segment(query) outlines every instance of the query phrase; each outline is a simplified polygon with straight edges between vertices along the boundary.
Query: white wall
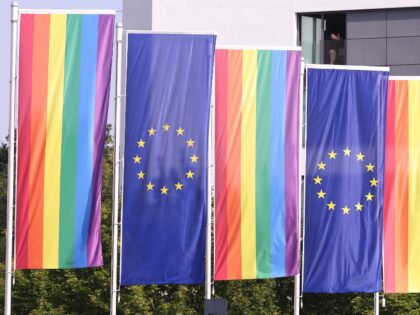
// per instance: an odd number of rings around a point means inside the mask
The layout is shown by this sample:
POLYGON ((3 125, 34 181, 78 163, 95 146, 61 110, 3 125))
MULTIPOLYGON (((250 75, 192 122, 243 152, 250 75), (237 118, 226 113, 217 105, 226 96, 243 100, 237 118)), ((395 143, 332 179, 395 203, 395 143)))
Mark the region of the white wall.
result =
POLYGON ((309 12, 316 12, 337 11, 420 6, 420 0, 124 0, 124 23, 127 28, 147 29, 173 31, 216 32, 218 36, 217 44, 222 45, 273 45, 292 46, 296 45, 296 13, 309 12))
MULTIPOLYGON (((295 45, 296 41, 295 0, 169 0, 153 0, 152 25, 152 30, 188 31, 217 33, 218 37, 217 43, 224 45, 295 45)), ((147 11, 147 0, 124 0, 124 9, 133 9, 142 4, 147 11)))

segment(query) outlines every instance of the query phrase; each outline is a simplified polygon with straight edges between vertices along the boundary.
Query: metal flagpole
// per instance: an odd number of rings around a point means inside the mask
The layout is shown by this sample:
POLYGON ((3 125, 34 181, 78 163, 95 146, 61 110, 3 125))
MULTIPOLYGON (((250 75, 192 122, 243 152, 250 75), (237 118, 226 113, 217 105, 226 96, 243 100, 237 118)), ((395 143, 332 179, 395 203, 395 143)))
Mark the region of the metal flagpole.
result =
POLYGON ((300 313, 300 273, 298 273, 298 274, 294 276, 294 315, 299 315, 300 313))
POLYGON ((379 292, 375 292, 374 295, 374 315, 379 315, 379 292))
MULTIPOLYGON (((211 103, 210 110, 210 122, 208 150, 208 167, 207 190, 207 213, 206 236, 206 244, 205 267, 205 299, 211 299, 212 293, 211 265, 212 263, 212 208, 213 210, 212 201, 213 182, 214 152, 214 141, 213 137, 214 129, 214 102, 211 103)), ((213 101, 215 99, 212 97, 213 101)))
MULTIPOLYGON (((303 117, 304 113, 303 104, 303 91, 304 69, 304 60, 305 59, 301 58, 300 79, 300 83, 299 90, 300 88, 299 99, 299 167, 299 175, 298 202, 298 235, 299 245, 301 242, 301 222, 302 200, 302 178, 304 174, 303 167, 304 167, 303 160, 304 157, 303 152, 303 117)), ((300 283, 300 272, 294 278, 294 315, 299 315, 300 313, 301 290, 300 283)))
POLYGON ((13 233, 14 194, 14 174, 15 152, 15 117, 16 95, 16 81, 17 77, 16 72, 17 44, 18 12, 18 2, 12 2, 11 7, 11 55, 10 78, 9 114, 9 137, 8 160, 8 179, 7 202, 7 219, 6 242, 5 290, 5 302, 4 311, 5 315, 11 315, 11 303, 12 283, 13 271, 12 273, 13 233))
POLYGON ((116 28, 116 42, 117 46, 116 73, 115 120, 114 126, 115 130, 114 134, 115 136, 114 152, 113 197, 112 220, 112 251, 111 274, 111 298, 110 313, 113 315, 117 315, 116 308, 118 291, 117 287, 118 269, 118 250, 119 220, 119 215, 118 211, 119 207, 119 197, 120 153, 120 136, 121 98, 121 81, 122 59, 123 26, 122 23, 117 23, 116 28))

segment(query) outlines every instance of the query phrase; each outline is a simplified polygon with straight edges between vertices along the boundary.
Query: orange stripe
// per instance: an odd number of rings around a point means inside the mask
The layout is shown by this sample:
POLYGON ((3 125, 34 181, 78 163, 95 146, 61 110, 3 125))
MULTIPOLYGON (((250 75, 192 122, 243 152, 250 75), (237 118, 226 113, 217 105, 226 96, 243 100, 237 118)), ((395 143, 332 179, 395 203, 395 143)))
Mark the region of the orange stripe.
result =
POLYGON ((240 172, 241 150, 241 106, 242 84, 241 77, 242 79, 242 52, 229 50, 228 59, 228 94, 227 131, 228 135, 227 140, 227 187, 228 237, 228 244, 227 267, 228 279, 242 279, 241 253, 241 176, 240 172))
POLYGON ((407 273, 408 275, 408 161, 409 163, 408 150, 408 86, 407 81, 397 81, 395 89, 397 109, 396 110, 395 136, 396 146, 395 177, 396 193, 396 201, 395 205, 398 210, 395 214, 395 259, 396 281, 396 290, 399 292, 407 292, 408 288, 407 273))
POLYGON ((32 87, 31 126, 31 165, 29 174, 30 182, 29 221, 28 268, 42 268, 43 246, 43 235, 44 179, 44 158, 46 135, 46 111, 48 87, 48 62, 49 40, 49 32, 50 16, 46 14, 35 15, 34 32, 32 87))

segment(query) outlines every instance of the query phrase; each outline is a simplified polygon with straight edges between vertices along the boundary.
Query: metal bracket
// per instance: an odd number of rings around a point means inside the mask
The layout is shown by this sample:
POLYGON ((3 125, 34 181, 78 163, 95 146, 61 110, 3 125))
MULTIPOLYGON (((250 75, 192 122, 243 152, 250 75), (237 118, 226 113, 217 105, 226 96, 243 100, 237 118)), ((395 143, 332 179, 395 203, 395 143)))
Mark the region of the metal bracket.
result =
POLYGON ((114 99, 114 100, 121 99, 126 97, 126 95, 117 95, 119 96, 115 96, 114 99))
POLYGON ((13 79, 12 77, 9 81, 9 85, 10 84, 14 81, 17 81, 18 77, 16 75, 13 79))

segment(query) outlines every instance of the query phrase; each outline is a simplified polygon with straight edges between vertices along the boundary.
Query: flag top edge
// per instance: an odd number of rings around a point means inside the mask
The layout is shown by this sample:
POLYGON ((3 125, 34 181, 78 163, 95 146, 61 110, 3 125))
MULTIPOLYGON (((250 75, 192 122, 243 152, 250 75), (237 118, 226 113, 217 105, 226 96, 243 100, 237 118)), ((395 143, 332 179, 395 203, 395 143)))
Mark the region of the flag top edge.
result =
POLYGON ((219 35, 215 32, 207 31, 178 31, 158 30, 124 30, 123 32, 128 35, 129 34, 150 35, 215 35, 219 35))
POLYGON ((19 9, 19 15, 24 14, 97 14, 116 15, 117 10, 106 10, 84 9, 73 9, 69 10, 63 9, 19 9))
POLYGON ((303 49, 299 46, 291 46, 271 45, 216 45, 216 49, 240 50, 269 50, 290 51, 300 51, 303 49))
POLYGON ((321 69, 342 70, 354 70, 375 71, 383 71, 388 72, 390 71, 390 67, 384 67, 368 66, 338 65, 334 65, 314 64, 305 64, 305 68, 307 69, 311 68, 316 69, 321 69))
POLYGON ((401 80, 405 81, 416 80, 420 80, 420 76, 389 76, 389 80, 397 81, 401 80))

